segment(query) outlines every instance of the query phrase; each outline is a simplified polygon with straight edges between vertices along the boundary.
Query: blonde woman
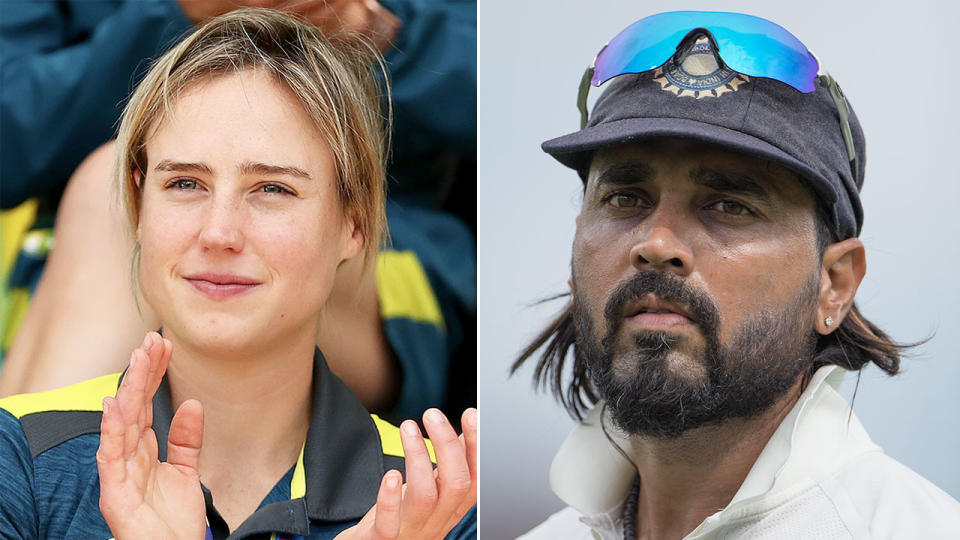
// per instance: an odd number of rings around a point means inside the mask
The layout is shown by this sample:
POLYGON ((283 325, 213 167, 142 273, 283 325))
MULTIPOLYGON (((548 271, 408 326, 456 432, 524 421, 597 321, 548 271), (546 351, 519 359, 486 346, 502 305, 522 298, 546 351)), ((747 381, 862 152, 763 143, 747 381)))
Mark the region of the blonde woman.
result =
POLYGON ((378 87, 370 72, 378 53, 361 42, 328 42, 318 30, 270 10, 242 10, 211 21, 161 58, 137 89, 123 115, 117 145, 117 179, 137 242, 133 271, 140 291, 161 318, 163 336, 148 334, 125 371, 49 392, 0 399, 0 533, 23 538, 434 538, 475 536, 476 467, 476 410, 464 412, 460 438, 438 410, 426 411, 423 420, 434 445, 425 442, 416 423, 408 421, 396 428, 369 414, 329 368, 315 342, 323 308, 341 265, 372 259, 384 229, 384 129, 378 87))

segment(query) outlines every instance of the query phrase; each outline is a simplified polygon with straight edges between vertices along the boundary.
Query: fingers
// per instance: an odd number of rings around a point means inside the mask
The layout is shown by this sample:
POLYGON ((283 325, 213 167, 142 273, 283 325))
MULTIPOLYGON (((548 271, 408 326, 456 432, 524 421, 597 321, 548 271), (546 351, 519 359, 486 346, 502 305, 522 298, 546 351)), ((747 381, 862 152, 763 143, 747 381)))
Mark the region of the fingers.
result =
POLYGON ((425 529, 434 535, 442 535, 459 520, 458 510, 470 496, 473 483, 466 455, 465 444, 456 433, 443 414, 438 409, 430 409, 424 415, 424 423, 433 444, 437 458, 437 472, 438 500, 435 508, 425 529))
POLYGON ((148 373, 146 387, 147 392, 151 397, 158 389, 167 368, 172 351, 172 345, 169 340, 162 338, 157 332, 148 332, 140 348, 147 354, 151 361, 151 365, 148 373))
POLYGON ((457 524, 476 502, 477 448, 477 410, 469 409, 461 416, 465 434, 459 437, 444 415, 438 409, 430 409, 424 415, 423 420, 433 444, 437 460, 437 471, 434 471, 425 442, 416 423, 408 420, 400 425, 401 441, 404 449, 407 484, 401 487, 401 476, 395 471, 390 471, 382 479, 376 504, 358 525, 341 533, 337 540, 360 538, 367 540, 380 540, 400 538, 421 539, 441 539, 457 524))
POLYGON ((103 401, 103 412, 101 422, 100 446, 96 455, 99 474, 101 483, 105 485, 114 485, 124 481, 125 477, 124 444, 124 425, 122 416, 115 398, 106 396, 103 401))
POLYGON ((138 348, 133 351, 129 367, 117 392, 116 399, 119 411, 122 416, 124 435, 123 455, 130 458, 136 450, 144 425, 140 423, 146 420, 143 410, 145 397, 145 385, 150 366, 150 359, 144 351, 138 348))
POLYGON ((463 432, 461 436, 463 438, 466 452, 466 456, 472 482, 473 502, 469 505, 472 506, 476 501, 478 471, 477 455, 478 443, 478 413, 476 408, 469 408, 462 413, 461 422, 463 432))
POLYGON ((152 426, 153 414, 152 400, 162 381, 172 355, 172 343, 155 332, 150 332, 145 339, 144 348, 151 360, 150 370, 148 374, 145 393, 146 399, 144 405, 145 418, 144 425, 148 427, 152 426))
POLYGON ((123 456, 130 457, 135 453, 145 428, 152 426, 153 416, 153 397, 159 387, 172 355, 172 344, 159 336, 156 332, 150 332, 145 337, 141 346, 132 352, 130 363, 117 394, 118 409, 124 424, 124 434, 123 456))
POLYGON ((470 471, 471 483, 470 491, 465 496, 448 523, 445 531, 455 527, 477 502, 478 470, 477 456, 478 440, 478 434, 477 409, 472 408, 465 410, 461 418, 461 424, 463 431, 460 437, 465 448, 468 467, 470 471))
POLYGON ((399 536, 401 525, 402 491, 402 477, 399 471, 391 470, 384 475, 378 494, 375 510, 374 532, 371 538, 378 540, 394 539, 399 536))
POLYGON ((183 470, 193 471, 198 474, 199 457, 203 438, 203 408, 199 401, 191 399, 186 401, 179 407, 171 423, 168 438, 167 462, 183 470))
POLYGON ((144 386, 144 398, 141 407, 141 429, 148 426, 152 426, 152 399, 155 391, 152 391, 151 386, 156 374, 162 349, 162 342, 159 347, 154 338, 155 334, 154 332, 147 333, 141 346, 141 348, 149 359, 149 369, 146 376, 144 386))
POLYGON ((390 470, 383 477, 378 491, 377 502, 364 516, 358 524, 343 531, 335 537, 335 540, 394 540, 399 537, 402 518, 402 503, 403 495, 402 476, 397 470, 390 470))
POLYGON ((404 453, 407 484, 406 492, 403 498, 403 508, 404 518, 407 523, 425 523, 433 511, 438 499, 438 492, 432 463, 418 425, 413 420, 406 420, 400 426, 401 437, 404 453))

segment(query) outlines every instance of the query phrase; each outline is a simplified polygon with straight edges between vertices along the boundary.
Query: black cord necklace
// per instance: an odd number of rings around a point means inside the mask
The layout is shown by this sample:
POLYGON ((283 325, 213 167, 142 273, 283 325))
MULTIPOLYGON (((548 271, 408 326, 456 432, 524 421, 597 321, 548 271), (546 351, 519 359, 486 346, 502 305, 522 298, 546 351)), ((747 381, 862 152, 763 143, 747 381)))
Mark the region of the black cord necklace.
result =
POLYGON ((640 483, 640 478, 638 475, 633 483, 631 490, 626 499, 622 516, 623 526, 623 536, 624 540, 637 540, 636 523, 640 483))

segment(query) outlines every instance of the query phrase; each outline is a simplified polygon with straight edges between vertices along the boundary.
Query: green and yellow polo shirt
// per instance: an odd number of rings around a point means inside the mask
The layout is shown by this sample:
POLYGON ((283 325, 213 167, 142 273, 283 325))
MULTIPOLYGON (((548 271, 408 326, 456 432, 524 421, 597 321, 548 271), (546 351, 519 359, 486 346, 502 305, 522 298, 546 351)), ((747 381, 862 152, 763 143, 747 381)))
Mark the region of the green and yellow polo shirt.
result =
MULTIPOLYGON (((0 400, 0 537, 78 539, 113 537, 99 510, 99 483, 96 461, 103 396, 115 395, 123 374, 111 374, 53 391, 13 396, 0 400)), ((209 491, 204 487, 209 539, 331 538, 356 522, 375 504, 382 474, 391 469, 405 470, 399 429, 365 410, 348 388, 331 372, 318 348, 314 358, 312 417, 307 437, 297 463, 280 479, 255 512, 231 534, 215 506, 209 491)), ((166 459, 167 434, 173 414, 168 384, 165 378, 154 398, 154 428, 158 439, 160 460, 166 459)), ((475 507, 446 538, 461 539, 477 537, 475 507)))

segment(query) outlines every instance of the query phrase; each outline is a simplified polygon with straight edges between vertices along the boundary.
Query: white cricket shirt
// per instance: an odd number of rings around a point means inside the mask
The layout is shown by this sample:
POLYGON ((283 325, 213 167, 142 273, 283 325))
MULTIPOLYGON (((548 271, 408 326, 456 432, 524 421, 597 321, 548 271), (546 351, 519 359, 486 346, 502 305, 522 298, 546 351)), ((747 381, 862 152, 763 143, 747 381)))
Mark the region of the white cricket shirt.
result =
MULTIPOLYGON (((833 365, 819 369, 797 402, 770 439, 728 506, 707 518, 684 538, 689 539, 864 539, 960 539, 960 503, 921 476, 884 454, 881 448, 874 444, 837 390, 845 371, 833 365)), ((559 539, 622 540, 622 510, 637 471, 613 448, 603 434, 599 422, 602 408, 600 404, 572 431, 554 459, 550 475, 551 488, 568 506, 522 537, 522 540, 554 540, 559 539)), ((626 438, 608 429, 621 446, 628 449, 626 438)))

